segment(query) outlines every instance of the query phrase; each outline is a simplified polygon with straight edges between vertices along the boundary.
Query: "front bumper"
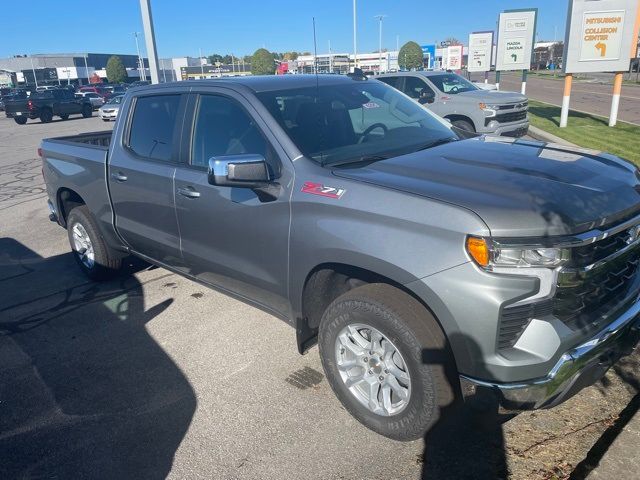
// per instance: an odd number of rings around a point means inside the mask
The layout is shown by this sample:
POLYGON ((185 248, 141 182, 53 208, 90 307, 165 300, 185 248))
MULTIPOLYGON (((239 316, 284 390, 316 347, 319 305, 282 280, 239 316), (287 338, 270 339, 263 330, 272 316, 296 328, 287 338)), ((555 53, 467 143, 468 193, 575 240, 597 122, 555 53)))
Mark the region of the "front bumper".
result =
POLYGON ((496 395, 501 406, 511 410, 528 410, 553 407, 565 401, 584 388, 593 384, 605 375, 608 369, 622 357, 632 353, 640 340, 640 299, 636 298, 632 304, 626 306, 616 319, 589 340, 564 353, 546 376, 525 382, 505 383, 491 383, 461 375, 461 388, 465 397, 474 395, 478 390, 490 391, 496 395))

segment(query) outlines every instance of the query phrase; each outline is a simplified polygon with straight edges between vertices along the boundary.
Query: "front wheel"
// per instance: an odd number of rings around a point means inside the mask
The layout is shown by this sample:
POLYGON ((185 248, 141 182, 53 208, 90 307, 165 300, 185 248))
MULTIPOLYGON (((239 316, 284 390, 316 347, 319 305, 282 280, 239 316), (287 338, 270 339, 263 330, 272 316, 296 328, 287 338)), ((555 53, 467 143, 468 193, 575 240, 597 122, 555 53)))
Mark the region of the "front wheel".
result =
POLYGON ((475 132, 475 129, 472 123, 468 121, 464 120, 455 120, 450 123, 455 127, 456 127, 461 130, 469 132, 475 132))
POLYGON ((319 348, 325 374, 336 395, 348 411, 366 427, 389 438, 405 441, 418 439, 438 421, 443 407, 454 403, 457 392, 455 366, 445 336, 433 316, 415 298, 387 284, 369 284, 349 291, 334 301, 327 309, 321 321, 319 335, 319 348))
POLYGON ((40 113, 39 117, 42 123, 50 123, 53 119, 53 114, 51 110, 47 108, 44 108, 40 113))
POLYGON ((93 110, 91 106, 89 105, 84 105, 82 109, 82 115, 84 118, 88 118, 92 116, 93 112, 93 110))
POLYGON ((14 117, 15 122, 20 125, 23 125, 27 123, 27 119, 28 118, 20 116, 22 117, 14 117))
POLYGON ((91 279, 96 281, 106 279, 117 273, 121 266, 121 259, 113 254, 104 241, 91 214, 86 206, 82 205, 71 210, 67 219, 67 226, 69 241, 76 261, 85 274, 91 279))

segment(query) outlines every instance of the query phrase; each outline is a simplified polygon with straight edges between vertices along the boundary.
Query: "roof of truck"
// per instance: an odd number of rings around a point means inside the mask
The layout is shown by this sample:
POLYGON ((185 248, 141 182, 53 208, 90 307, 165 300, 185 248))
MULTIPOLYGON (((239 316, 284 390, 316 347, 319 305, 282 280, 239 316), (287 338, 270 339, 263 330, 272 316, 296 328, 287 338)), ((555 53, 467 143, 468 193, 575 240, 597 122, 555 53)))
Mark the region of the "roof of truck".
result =
MULTIPOLYGON (((321 74, 317 75, 309 74, 300 74, 298 75, 275 75, 232 77, 226 77, 214 79, 208 79, 178 82, 155 85, 152 87, 163 86, 205 86, 216 86, 233 84, 236 85, 241 85, 256 92, 313 87, 317 84, 320 86, 343 84, 356 81, 366 81, 368 80, 357 79, 346 75, 330 74, 321 74)), ((137 87, 131 90, 139 91, 137 87)), ((139 88, 149 88, 148 86, 139 88)))

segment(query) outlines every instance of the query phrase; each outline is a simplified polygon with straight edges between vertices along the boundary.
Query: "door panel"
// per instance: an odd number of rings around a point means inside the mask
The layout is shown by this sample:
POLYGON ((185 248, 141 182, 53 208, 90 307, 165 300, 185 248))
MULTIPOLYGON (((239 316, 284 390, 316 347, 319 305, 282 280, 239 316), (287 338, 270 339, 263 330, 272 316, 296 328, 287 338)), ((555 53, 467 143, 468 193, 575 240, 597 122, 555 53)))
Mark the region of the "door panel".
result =
POLYGON ((188 273, 206 283, 220 287, 254 301, 284 316, 289 314, 287 296, 289 213, 289 201, 292 170, 289 163, 283 163, 270 142, 265 138, 261 120, 249 113, 253 109, 239 97, 234 98, 211 95, 199 97, 194 94, 195 130, 192 135, 193 165, 182 165, 177 168, 175 176, 176 210, 181 238, 181 249, 188 273), (281 189, 277 199, 270 201, 260 200, 254 191, 244 188, 214 186, 208 183, 205 163, 214 155, 255 153, 265 155, 277 176, 281 189), (197 197, 182 195, 178 190, 200 193, 197 197))
POLYGON ((186 95, 146 95, 136 98, 132 117, 129 122, 130 135, 125 131, 127 146, 113 149, 114 154, 109 163, 108 179, 116 220, 116 229, 130 247, 135 251, 171 266, 182 265, 174 197, 174 177, 176 166, 178 135, 182 125, 186 95))

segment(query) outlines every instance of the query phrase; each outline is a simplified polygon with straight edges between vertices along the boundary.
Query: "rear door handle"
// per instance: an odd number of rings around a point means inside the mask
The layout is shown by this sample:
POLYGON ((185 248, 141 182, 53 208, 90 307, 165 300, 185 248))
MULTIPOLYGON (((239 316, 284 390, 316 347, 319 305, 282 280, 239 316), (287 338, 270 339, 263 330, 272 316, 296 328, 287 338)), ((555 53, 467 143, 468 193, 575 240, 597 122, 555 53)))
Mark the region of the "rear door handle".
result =
POLYGON ((111 173, 111 178, 118 182, 123 182, 127 181, 128 177, 120 172, 116 172, 118 173, 111 173))
POLYGON ((181 187, 177 189, 177 192, 181 195, 188 198, 199 198, 201 193, 194 190, 193 187, 181 187))

